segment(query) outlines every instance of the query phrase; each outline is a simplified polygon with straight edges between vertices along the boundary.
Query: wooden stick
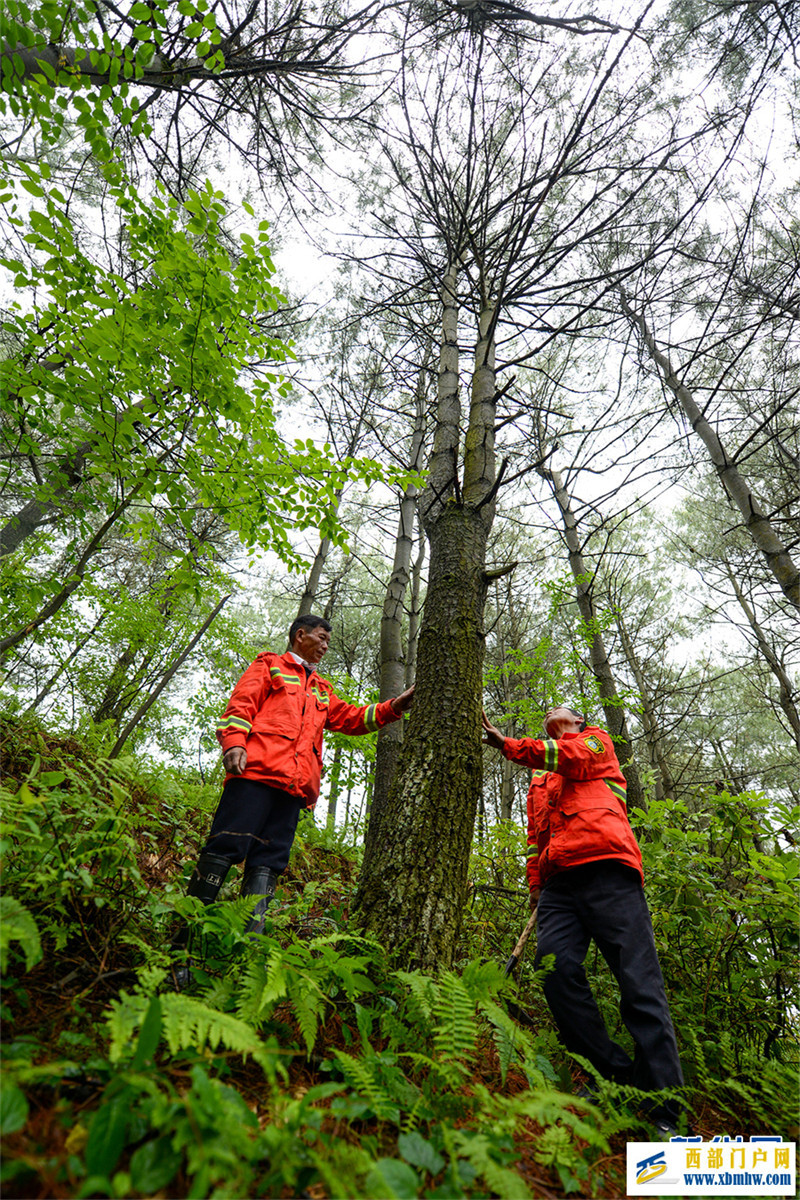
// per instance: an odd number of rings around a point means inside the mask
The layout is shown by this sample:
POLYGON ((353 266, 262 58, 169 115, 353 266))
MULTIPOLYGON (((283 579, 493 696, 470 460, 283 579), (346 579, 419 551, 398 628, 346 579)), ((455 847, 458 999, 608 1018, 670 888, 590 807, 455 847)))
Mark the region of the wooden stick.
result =
POLYGON ((511 956, 508 961, 505 968, 505 976, 511 975, 518 962, 530 935, 536 922, 538 910, 538 904, 533 910, 530 917, 523 930, 511 956))

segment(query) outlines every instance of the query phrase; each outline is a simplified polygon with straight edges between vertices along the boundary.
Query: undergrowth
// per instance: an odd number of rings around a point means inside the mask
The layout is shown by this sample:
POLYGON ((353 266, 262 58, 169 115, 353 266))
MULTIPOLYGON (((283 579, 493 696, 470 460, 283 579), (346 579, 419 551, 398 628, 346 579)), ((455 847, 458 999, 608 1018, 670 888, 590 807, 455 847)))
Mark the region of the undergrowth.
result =
MULTIPOLYGON (((111 763, 82 745, 8 723, 3 728, 6 770, 2 843, 4 866, 0 959, 4 988, 5 1056, 2 1097, 3 1190, 8 1197, 443 1197, 612 1196, 624 1194, 625 1141, 647 1139, 649 1127, 638 1114, 642 1095, 602 1083, 599 1104, 589 1105, 572 1094, 582 1068, 558 1047, 536 974, 525 960, 515 983, 502 970, 525 918, 524 847, 517 831, 502 826, 477 846, 461 956, 456 968, 431 977, 398 962, 348 928, 348 910, 356 876, 355 855, 311 826, 301 833, 262 938, 254 942, 242 935, 252 901, 234 899, 232 890, 206 909, 184 894, 184 877, 216 799, 215 791, 130 759, 111 763), (172 990, 167 945, 177 914, 194 921, 193 984, 186 994, 172 990)), ((796 930, 792 867, 780 855, 752 848, 747 804, 739 796, 722 805, 718 826, 677 810, 652 812, 644 845, 656 931, 686 1072, 692 1125, 705 1137, 769 1132, 789 1135, 798 1118, 786 1099, 796 1094, 796 1043, 790 1021, 796 930)), ((598 987, 604 1010, 616 1021, 613 982, 600 972, 598 987)))

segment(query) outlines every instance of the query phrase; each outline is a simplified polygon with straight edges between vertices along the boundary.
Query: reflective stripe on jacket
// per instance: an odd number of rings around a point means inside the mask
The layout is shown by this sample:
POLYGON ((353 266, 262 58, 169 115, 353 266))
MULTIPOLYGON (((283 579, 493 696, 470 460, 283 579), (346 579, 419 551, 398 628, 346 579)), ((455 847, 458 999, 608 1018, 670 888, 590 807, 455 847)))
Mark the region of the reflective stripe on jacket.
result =
MULTIPOLYGON (((317 802, 320 786, 323 733, 325 729, 352 735, 368 733, 401 718, 393 710, 390 700, 367 706, 355 706, 338 699, 329 682, 313 671, 309 676, 290 652, 280 655, 266 652, 259 655, 238 682, 215 732, 224 752, 239 745, 247 750, 247 762, 242 777, 267 783, 302 799, 309 808, 317 802)), ((226 782, 236 776, 226 775, 226 782)))
POLYGON ((568 733, 559 739, 505 739, 503 751, 506 758, 534 768, 527 799, 528 823, 527 879, 530 888, 538 888, 556 873, 593 861, 613 859, 642 872, 641 852, 627 817, 626 786, 610 736, 598 727, 589 727, 580 733, 568 733))

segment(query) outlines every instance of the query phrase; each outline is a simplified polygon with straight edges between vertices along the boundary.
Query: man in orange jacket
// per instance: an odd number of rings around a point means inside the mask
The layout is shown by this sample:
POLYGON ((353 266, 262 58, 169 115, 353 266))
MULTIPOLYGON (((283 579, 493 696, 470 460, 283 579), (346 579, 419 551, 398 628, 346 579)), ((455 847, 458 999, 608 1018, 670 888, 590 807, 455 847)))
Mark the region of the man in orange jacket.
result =
MULTIPOLYGON (((321 780, 323 734, 325 729, 358 736, 400 719, 413 703, 414 686, 397 697, 369 706, 354 706, 338 698, 329 682, 317 674, 316 667, 328 649, 332 627, 325 618, 309 614, 296 618, 289 630, 289 649, 285 654, 261 653, 238 681, 217 728, 226 773, 223 791, 208 838, 191 877, 188 892, 207 904, 215 900, 232 864, 244 862, 241 895, 258 897, 247 931, 254 935, 263 932, 265 911, 275 891, 276 881, 287 865, 301 809, 315 807, 321 780)), ((184 924, 172 942, 173 951, 180 952, 189 944, 190 928, 184 924)), ((175 983, 181 988, 189 984, 189 966, 173 966, 175 983)))
MULTIPOLYGON (((536 967, 547 955, 555 955, 554 968, 543 978, 545 995, 566 1048, 589 1060, 601 1076, 649 1091, 681 1088, 683 1078, 648 909, 643 892, 642 856, 627 817, 626 784, 610 736, 599 727, 589 726, 573 708, 556 707, 545 716, 545 739, 508 739, 483 716, 486 743, 501 750, 505 758, 534 768, 528 796, 528 848, 527 871, 531 910, 538 905, 536 967), (621 1016, 635 1043, 634 1060, 609 1036, 584 972, 584 961, 593 937, 620 986, 621 1016)), ((680 1109, 675 1102, 667 1099, 651 1109, 650 1116, 662 1137, 673 1131, 680 1109)))

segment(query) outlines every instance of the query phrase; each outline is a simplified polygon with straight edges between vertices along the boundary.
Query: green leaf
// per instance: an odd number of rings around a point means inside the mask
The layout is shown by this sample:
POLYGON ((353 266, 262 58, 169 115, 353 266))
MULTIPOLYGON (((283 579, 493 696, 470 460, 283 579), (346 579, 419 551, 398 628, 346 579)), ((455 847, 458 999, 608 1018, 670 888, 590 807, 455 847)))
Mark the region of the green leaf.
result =
POLYGON ((367 1194, 377 1200, 417 1200, 420 1188, 420 1180, 416 1172, 406 1163, 396 1159, 384 1158, 378 1160, 366 1181, 367 1194))
POLYGON ((435 1149, 432 1144, 416 1131, 406 1134, 401 1134, 398 1139, 398 1149, 403 1159, 411 1165, 427 1171, 432 1175, 436 1175, 445 1168, 445 1160, 435 1149))
POLYGON ((131 1180, 134 1190, 145 1195, 151 1195, 166 1188, 174 1178, 181 1166, 182 1158, 181 1154, 173 1148, 171 1136, 165 1134, 141 1146, 131 1155, 130 1166, 131 1180))
POLYGON ((161 1004, 158 996, 153 996, 151 1000, 143 1023, 140 1032, 136 1050, 131 1066, 132 1070, 139 1071, 144 1067, 146 1061, 153 1058, 161 1036, 162 1024, 161 1004))
MULTIPOLYGON (((39 933, 35 920, 29 911, 13 897, 3 894, 0 898, 0 971, 6 972, 9 949, 12 941, 19 942, 25 958, 27 972, 43 957, 39 933)), ((20 792, 24 802, 27 798, 22 792, 28 792, 27 785, 23 784, 20 792)), ((38 799, 34 797, 32 803, 38 803, 38 799)))
POLYGON ((128 1093, 123 1093, 110 1102, 102 1105, 95 1114, 90 1129, 86 1150, 86 1165, 89 1174, 109 1175, 117 1163, 124 1147, 130 1104, 130 1097, 128 1093))
POLYGON ((16 1132, 24 1127, 28 1117, 29 1108, 27 1100, 22 1091, 17 1085, 0 1077, 0 1135, 4 1136, 16 1132))

